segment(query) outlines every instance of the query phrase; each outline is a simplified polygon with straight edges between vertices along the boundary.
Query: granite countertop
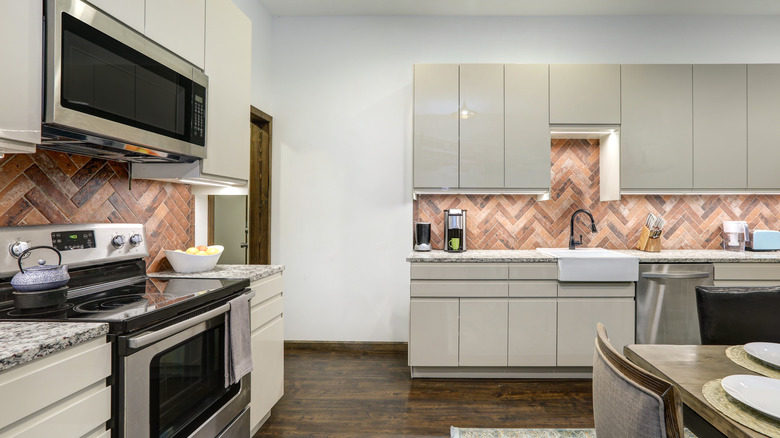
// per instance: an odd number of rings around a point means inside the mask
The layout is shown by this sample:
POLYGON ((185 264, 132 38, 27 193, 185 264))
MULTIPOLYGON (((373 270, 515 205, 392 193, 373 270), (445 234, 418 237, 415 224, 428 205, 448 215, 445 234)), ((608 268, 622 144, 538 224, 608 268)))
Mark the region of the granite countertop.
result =
POLYGON ((0 372, 5 370, 78 344, 83 343, 107 334, 109 325, 105 323, 34 322, 0 322, 0 372))
POLYGON ((217 265, 213 270, 195 273, 178 273, 171 270, 152 273, 147 274, 151 277, 173 277, 196 278, 246 278, 253 282, 281 272, 285 269, 285 265, 217 265))
MULTIPOLYGON (((780 251, 756 252, 734 252, 722 250, 663 250, 659 252, 647 252, 636 250, 614 250, 621 253, 638 257, 640 263, 776 263, 780 263, 780 251)), ((470 250, 460 253, 449 253, 442 250, 435 250, 427 252, 412 252, 405 261, 412 262, 458 262, 462 263, 473 262, 500 263, 504 262, 515 263, 556 263, 556 258, 541 253, 535 250, 470 250)))

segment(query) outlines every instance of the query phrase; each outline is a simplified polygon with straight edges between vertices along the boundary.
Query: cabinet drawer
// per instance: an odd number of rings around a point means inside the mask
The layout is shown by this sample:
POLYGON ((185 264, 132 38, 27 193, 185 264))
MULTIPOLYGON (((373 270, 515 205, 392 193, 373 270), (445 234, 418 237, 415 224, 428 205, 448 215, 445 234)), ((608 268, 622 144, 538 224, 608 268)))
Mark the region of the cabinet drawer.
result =
POLYGON ((283 290, 283 277, 281 273, 256 281, 250 283, 251 290, 255 292, 255 296, 252 300, 252 305, 258 305, 264 301, 282 292, 283 290))
POLYGON ((13 394, 14 401, 6 405, 0 412, 0 429, 71 395, 111 375, 111 346, 101 337, 33 361, 27 364, 17 366, 0 374, 0 394, 13 394))
POLYGON ((557 295, 558 285, 556 281, 522 281, 518 282, 509 282, 509 297, 556 297, 557 295))
POLYGON ((633 298, 635 295, 635 285, 633 282, 617 283, 596 283, 560 282, 558 285, 558 297, 629 297, 633 298))
MULTIPOLYGON (((260 304, 261 305, 252 306, 250 312, 251 330, 253 331, 257 329, 283 313, 283 298, 281 294, 279 295, 260 304)), ((252 300, 254 303, 255 299, 252 300)))
MULTIPOLYGON (((105 386, 105 382, 99 382, 83 392, 60 401, 49 407, 30 416, 15 424, 10 429, 0 429, 0 436, 12 436, 18 438, 58 437, 78 437, 85 436, 98 427, 105 429, 105 422, 111 418, 111 387, 105 386)), ((101 436, 110 437, 110 431, 104 431, 101 436)))
POLYGON ((509 265, 509 279, 550 280, 557 280, 558 276, 557 263, 518 263, 509 265))
POLYGON ((508 264, 476 263, 459 263, 431 264, 411 263, 411 279, 430 280, 488 280, 493 279, 500 280, 504 280, 508 278, 508 264))
POLYGON ((411 297, 508 297, 508 283, 499 281, 413 281, 411 284, 411 297))
POLYGON ((714 280, 750 280, 754 281, 769 280, 777 280, 780 284, 780 263, 720 263, 714 265, 714 280))

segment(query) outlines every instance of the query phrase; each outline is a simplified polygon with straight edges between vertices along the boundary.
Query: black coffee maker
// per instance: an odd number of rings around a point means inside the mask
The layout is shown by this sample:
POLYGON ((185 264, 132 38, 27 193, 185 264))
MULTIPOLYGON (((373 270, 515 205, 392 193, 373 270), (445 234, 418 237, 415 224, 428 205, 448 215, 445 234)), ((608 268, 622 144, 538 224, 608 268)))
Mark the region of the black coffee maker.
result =
POLYGON ((444 222, 444 249, 448 252, 462 252, 466 250, 466 210, 458 209, 448 209, 443 211, 445 215, 444 222))

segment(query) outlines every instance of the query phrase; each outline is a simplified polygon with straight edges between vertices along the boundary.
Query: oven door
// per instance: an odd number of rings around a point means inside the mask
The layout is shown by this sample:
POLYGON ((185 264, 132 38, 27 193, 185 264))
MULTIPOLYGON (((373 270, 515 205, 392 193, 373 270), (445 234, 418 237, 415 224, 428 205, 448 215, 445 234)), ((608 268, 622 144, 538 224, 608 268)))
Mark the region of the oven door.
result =
POLYGON ((120 359, 120 413, 119 436, 128 438, 159 437, 171 438, 195 437, 240 436, 236 431, 246 429, 248 438, 248 409, 250 393, 250 375, 245 376, 238 383, 225 387, 225 314, 230 306, 226 304, 167 327, 126 338, 120 338, 130 353, 120 359))

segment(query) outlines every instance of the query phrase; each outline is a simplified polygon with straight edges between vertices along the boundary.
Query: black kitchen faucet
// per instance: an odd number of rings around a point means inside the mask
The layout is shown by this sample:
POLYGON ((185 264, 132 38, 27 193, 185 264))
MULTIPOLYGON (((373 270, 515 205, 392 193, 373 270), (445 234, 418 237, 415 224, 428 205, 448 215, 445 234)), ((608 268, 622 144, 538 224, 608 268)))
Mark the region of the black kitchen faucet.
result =
POLYGON ((592 215, 588 210, 584 209, 578 209, 573 213, 571 217, 570 230, 569 249, 572 250, 576 249, 576 246, 582 245, 582 235, 579 236, 579 241, 575 240, 574 235, 574 225, 576 216, 580 213, 585 213, 590 218, 591 224, 591 230, 593 233, 597 232, 594 219, 592 215))

